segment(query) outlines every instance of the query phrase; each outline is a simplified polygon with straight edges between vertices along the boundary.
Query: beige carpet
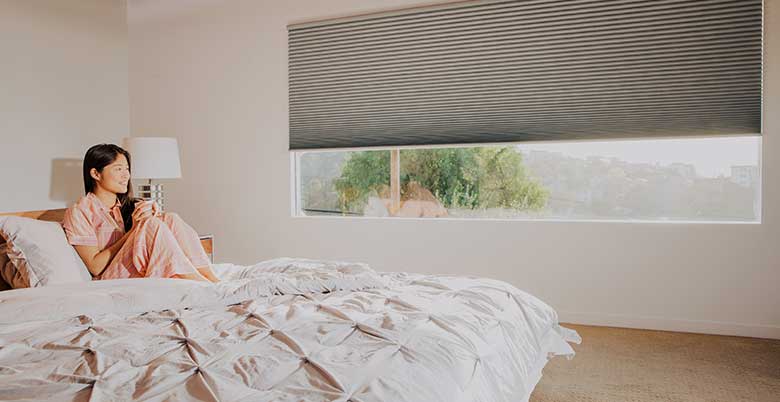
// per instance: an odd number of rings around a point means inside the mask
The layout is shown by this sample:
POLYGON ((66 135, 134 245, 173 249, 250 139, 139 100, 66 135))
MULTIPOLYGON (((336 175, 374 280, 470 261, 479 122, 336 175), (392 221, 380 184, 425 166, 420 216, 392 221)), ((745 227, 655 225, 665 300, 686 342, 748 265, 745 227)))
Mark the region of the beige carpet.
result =
POLYGON ((578 355, 571 361, 561 358, 553 359, 545 368, 543 377, 531 398, 531 402, 732 402, 780 402, 780 341, 760 339, 572 325, 563 325, 577 330, 583 338, 583 344, 574 346, 578 355))

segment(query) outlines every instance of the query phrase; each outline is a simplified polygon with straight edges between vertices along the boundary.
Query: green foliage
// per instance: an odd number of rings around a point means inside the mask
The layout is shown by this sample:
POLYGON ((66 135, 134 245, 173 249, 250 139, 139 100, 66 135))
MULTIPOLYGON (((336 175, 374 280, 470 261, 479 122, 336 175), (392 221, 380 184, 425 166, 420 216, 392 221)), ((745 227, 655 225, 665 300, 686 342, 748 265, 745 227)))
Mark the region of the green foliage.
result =
POLYGON ((480 189, 479 193, 480 207, 487 208, 503 208, 521 210, 540 210, 545 206, 548 194, 546 190, 538 183, 529 179, 526 174, 522 161, 522 155, 511 147, 491 148, 485 147, 476 149, 480 176, 480 189))
POLYGON ((356 211, 365 204, 367 198, 371 195, 376 195, 390 183, 390 151, 364 151, 352 153, 342 168, 341 176, 333 181, 339 196, 339 206, 342 211, 356 211))
POLYGON ((410 181, 416 181, 431 192, 446 208, 455 207, 475 208, 479 206, 479 179, 478 162, 476 158, 475 148, 437 148, 433 149, 414 149, 401 151, 401 175, 402 191, 410 181))
MULTIPOLYGON (((470 148, 442 148, 401 150, 401 182, 403 199, 410 182, 415 182, 427 189, 447 208, 483 209, 488 208, 502 208, 520 210, 539 210, 545 206, 548 194, 542 186, 528 178, 522 162, 522 155, 512 147, 474 147, 470 148)), ((390 151, 366 151, 352 153, 342 168, 341 176, 334 181, 342 210, 358 211, 370 195, 387 197, 390 178, 390 151)))

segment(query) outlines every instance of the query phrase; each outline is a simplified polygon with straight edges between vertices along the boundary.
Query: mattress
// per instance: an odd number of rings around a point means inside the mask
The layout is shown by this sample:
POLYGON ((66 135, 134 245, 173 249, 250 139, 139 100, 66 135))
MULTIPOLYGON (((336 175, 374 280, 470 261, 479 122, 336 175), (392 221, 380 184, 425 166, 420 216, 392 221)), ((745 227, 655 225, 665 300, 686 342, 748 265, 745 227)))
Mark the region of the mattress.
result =
POLYGON ((527 402, 547 360, 555 355, 573 356, 574 352, 567 342, 579 342, 577 334, 558 325, 556 312, 544 302, 504 282, 483 278, 375 272, 364 266, 284 259, 249 266, 215 265, 215 270, 224 280, 218 285, 173 279, 128 279, 13 290, 0 293, 0 400, 98 401, 121 400, 175 401, 180 400, 233 401, 443 401, 527 402))

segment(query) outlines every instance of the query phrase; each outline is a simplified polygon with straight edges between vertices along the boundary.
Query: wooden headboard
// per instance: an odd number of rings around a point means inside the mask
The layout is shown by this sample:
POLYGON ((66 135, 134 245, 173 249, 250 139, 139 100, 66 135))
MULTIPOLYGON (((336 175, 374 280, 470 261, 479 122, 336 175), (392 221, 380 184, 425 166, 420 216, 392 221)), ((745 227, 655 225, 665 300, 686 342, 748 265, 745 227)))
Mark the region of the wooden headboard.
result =
MULTIPOLYGON (((55 222, 62 222, 66 209, 53 209, 49 210, 26 211, 16 212, 0 212, 0 216, 17 216, 40 220, 55 222)), ((200 236, 201 244, 209 258, 213 263, 213 236, 210 235, 200 236)))
POLYGON ((63 220, 66 209, 54 209, 50 210, 27 211, 15 212, 6 212, 4 213, 0 212, 0 216, 7 216, 12 215, 47 221, 57 222, 61 222, 63 220))

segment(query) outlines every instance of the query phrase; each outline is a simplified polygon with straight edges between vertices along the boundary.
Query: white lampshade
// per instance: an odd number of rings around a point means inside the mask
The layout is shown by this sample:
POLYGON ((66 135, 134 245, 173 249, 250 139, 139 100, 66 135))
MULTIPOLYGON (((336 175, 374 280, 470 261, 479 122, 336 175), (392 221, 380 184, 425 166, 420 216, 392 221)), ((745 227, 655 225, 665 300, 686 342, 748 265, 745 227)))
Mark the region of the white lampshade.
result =
POLYGON ((133 179, 168 179, 181 178, 181 171, 178 144, 176 138, 162 137, 128 137, 123 140, 123 146, 131 154, 131 175, 133 179))

